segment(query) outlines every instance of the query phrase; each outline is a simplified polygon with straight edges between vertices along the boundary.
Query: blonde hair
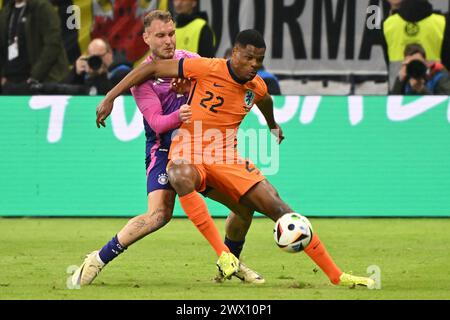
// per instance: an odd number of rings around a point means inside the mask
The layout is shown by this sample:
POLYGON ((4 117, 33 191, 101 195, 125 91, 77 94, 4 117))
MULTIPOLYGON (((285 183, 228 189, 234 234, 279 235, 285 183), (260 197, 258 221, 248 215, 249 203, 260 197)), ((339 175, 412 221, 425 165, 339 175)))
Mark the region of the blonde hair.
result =
POLYGON ((170 12, 166 11, 158 10, 154 10, 150 12, 144 17, 144 28, 145 28, 149 27, 154 20, 161 20, 165 22, 173 21, 173 18, 170 12))

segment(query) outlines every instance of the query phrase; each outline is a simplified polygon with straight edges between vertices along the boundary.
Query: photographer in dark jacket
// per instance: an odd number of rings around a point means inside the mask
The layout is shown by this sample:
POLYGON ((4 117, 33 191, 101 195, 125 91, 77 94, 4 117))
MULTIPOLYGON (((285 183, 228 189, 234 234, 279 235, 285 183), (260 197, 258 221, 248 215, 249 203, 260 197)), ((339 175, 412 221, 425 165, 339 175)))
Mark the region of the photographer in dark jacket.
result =
POLYGON ((404 54, 404 58, 401 69, 397 77, 391 94, 410 95, 450 95, 450 79, 448 71, 441 63, 436 62, 428 63, 426 60, 426 54, 424 48, 418 44, 410 44, 405 49, 404 54))
POLYGON ((3 94, 30 94, 30 84, 34 82, 57 82, 62 80, 68 75, 69 65, 62 41, 59 17, 48 0, 16 0, 7 2, 0 12, 0 75, 3 94))
POLYGON ((98 38, 92 40, 88 46, 88 55, 81 55, 76 61, 72 71, 66 81, 67 84, 80 85, 85 87, 88 94, 93 95, 104 95, 126 76, 132 69, 131 63, 126 60, 124 55, 118 53, 114 53, 111 47, 107 41, 103 39, 98 38))

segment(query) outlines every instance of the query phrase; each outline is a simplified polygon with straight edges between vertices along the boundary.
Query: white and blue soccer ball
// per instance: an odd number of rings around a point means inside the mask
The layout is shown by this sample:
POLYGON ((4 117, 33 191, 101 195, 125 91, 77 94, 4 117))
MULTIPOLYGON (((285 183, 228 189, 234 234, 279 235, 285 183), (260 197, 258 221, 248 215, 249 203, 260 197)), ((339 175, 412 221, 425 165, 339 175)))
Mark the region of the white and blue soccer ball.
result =
POLYGON ((275 241, 280 248, 285 251, 291 253, 295 253, 303 251, 309 244, 311 240, 313 232, 311 224, 307 218, 297 213, 287 213, 277 220, 275 224, 274 231, 274 237, 275 241))

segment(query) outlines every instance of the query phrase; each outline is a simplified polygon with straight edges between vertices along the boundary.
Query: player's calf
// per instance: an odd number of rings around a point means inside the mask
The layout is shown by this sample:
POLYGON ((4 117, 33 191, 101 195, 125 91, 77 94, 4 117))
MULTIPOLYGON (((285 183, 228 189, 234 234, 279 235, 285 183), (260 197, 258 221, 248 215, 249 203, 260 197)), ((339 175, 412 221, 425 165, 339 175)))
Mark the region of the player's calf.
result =
POLYGON ((170 208, 159 207, 147 213, 133 218, 129 220, 127 224, 117 235, 119 241, 123 246, 127 247, 144 237, 156 231, 166 225, 172 218, 173 210, 170 208))

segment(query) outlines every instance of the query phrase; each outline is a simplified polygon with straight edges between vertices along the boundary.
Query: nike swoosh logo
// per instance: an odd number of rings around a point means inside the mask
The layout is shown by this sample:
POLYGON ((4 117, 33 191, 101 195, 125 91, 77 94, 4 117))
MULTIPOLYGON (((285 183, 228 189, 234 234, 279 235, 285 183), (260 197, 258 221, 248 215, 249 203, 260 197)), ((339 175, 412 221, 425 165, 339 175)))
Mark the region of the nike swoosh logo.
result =
POLYGON ((222 85, 218 84, 214 82, 213 85, 215 87, 225 87, 222 85))

